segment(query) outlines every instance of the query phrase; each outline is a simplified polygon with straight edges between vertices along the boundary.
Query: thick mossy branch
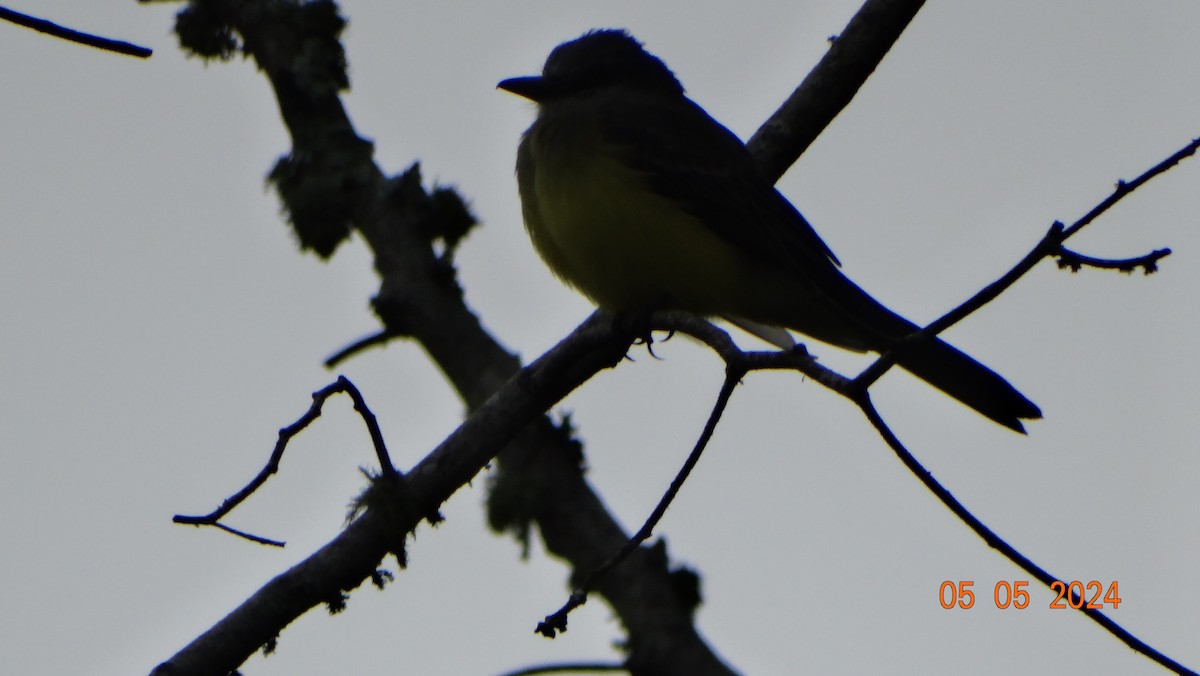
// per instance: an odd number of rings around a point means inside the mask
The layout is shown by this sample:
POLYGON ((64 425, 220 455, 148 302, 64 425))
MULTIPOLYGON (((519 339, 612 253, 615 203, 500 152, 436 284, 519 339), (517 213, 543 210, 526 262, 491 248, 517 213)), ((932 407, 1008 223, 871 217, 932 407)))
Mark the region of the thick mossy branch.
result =
POLYGON ((207 2, 197 2, 186 5, 177 15, 174 30, 184 51, 206 60, 228 60, 241 51, 241 44, 233 27, 224 21, 223 13, 207 2))
POLYGON ((302 148, 298 144, 291 154, 281 157, 268 175, 267 181, 279 194, 284 212, 302 249, 310 250, 322 258, 330 257, 338 246, 349 237, 353 229, 352 215, 358 199, 357 193, 371 183, 369 168, 374 146, 367 141, 354 137, 337 142, 309 144, 302 148))

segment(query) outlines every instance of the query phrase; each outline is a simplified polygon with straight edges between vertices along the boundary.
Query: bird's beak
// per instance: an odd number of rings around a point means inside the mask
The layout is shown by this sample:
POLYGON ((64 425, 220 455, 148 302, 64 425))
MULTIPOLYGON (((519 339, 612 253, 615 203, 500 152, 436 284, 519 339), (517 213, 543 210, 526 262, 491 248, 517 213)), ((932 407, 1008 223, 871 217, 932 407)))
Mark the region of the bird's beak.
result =
POLYGON ((537 76, 527 76, 507 79, 500 82, 497 87, 536 102, 540 102, 544 98, 547 91, 547 84, 543 77, 537 76))

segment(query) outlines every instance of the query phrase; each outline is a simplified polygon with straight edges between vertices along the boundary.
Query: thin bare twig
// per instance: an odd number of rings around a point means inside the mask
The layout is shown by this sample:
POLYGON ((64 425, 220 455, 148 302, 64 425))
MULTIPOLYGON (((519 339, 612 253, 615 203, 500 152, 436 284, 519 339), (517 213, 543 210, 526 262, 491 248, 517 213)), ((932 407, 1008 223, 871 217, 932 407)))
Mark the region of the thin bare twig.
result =
POLYGON ((638 531, 625 541, 623 546, 606 561, 589 573, 570 596, 562 608, 547 616, 535 628, 536 633, 553 639, 558 632, 566 631, 568 614, 575 608, 583 604, 596 583, 619 564, 652 535, 654 529, 665 514, 667 509, 698 462, 712 435, 735 388, 746 371, 742 362, 727 362, 725 379, 707 422, 691 452, 654 509, 638 531))
POLYGON ((220 519, 243 502, 267 481, 269 477, 277 472, 285 449, 290 440, 320 416, 324 404, 329 397, 339 393, 345 393, 351 397, 355 411, 359 413, 369 431, 383 477, 393 479, 400 475, 392 464, 376 418, 367 405, 359 390, 344 376, 339 376, 335 382, 311 394, 313 401, 308 410, 295 422, 279 430, 277 442, 267 463, 257 475, 239 491, 222 502, 218 508, 209 514, 196 516, 175 515, 172 522, 189 525, 209 525, 260 544, 282 547, 286 543, 247 533, 220 523, 220 519))
POLYGON ((329 357, 324 362, 324 366, 331 369, 358 353, 377 346, 385 345, 398 335, 387 328, 359 339, 348 345, 329 357))
POLYGON ((1067 268, 1074 272, 1078 272, 1084 267, 1115 270, 1126 273, 1131 273, 1138 268, 1142 268, 1145 274, 1151 274, 1157 271, 1158 261, 1172 253, 1170 248, 1157 249, 1141 256, 1121 259, 1110 259, 1087 256, 1061 246, 1056 256, 1059 269, 1067 268))
MULTIPOLYGON (((979 309, 1008 289, 1045 257, 1059 257, 1076 255, 1063 248, 1064 242, 1124 198, 1146 183, 1195 154, 1200 147, 1199 137, 1129 182, 1119 181, 1112 193, 1069 227, 1058 221, 1054 222, 1041 240, 1015 265, 1003 275, 970 298, 911 336, 896 348, 882 355, 856 378, 865 389, 896 363, 898 352, 914 341, 920 341, 939 334, 979 309)), ((1172 252, 1168 247, 1142 257, 1130 260, 1146 267, 1148 271, 1156 268, 1157 261, 1172 252)))
POLYGON ((126 42, 85 33, 61 26, 47 20, 20 13, 0 6, 0 19, 72 42, 104 50, 140 58, 148 58, 152 53, 151 49, 126 42))
POLYGON ((609 662, 582 663, 575 663, 548 664, 523 668, 515 671, 507 672, 501 676, 537 676, 545 674, 572 673, 619 672, 628 672, 628 667, 622 664, 609 662))

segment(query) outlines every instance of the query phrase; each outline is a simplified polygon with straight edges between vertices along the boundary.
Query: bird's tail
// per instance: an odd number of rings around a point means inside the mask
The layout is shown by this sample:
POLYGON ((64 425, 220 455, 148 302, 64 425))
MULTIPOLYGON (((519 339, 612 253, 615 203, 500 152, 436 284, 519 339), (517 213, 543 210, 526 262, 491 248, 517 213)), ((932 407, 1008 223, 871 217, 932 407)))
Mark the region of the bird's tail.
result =
POLYGON ((902 354, 897 362, 899 366, 995 422, 1021 433, 1025 431, 1021 420, 1042 418, 1040 409, 997 373, 942 340, 936 338, 931 341, 909 346, 902 354))

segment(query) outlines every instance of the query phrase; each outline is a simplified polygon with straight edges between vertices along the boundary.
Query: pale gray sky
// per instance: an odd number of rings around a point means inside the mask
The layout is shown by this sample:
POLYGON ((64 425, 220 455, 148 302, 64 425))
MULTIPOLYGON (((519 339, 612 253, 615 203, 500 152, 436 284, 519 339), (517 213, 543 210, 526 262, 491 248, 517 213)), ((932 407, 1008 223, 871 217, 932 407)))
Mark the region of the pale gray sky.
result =
MULTIPOLYGON (((0 539, 0 643, 7 673, 116 675, 147 672, 269 580, 333 536, 371 458, 367 436, 343 400, 296 442, 272 484, 228 521, 290 544, 280 551, 169 523, 174 512, 206 512, 259 468, 281 427, 306 409, 309 393, 334 379, 320 360, 377 327, 366 303, 377 285, 360 241, 344 246, 329 265, 298 254, 262 177, 288 144, 267 85, 248 61, 207 65, 182 57, 170 32, 176 5, 28 0, 5 6, 156 49, 148 62, 93 51, 0 23, 4 102, 0 106, 0 539)), ((861 94, 780 183, 864 287, 916 322, 933 319, 1013 264, 1055 219, 1074 220, 1107 194, 1116 178, 1130 178, 1200 134, 1196 2, 965 0, 927 5, 861 94)), ((1193 423, 1200 364, 1190 339, 1200 323, 1195 159, 1137 193, 1072 243, 1087 254, 1123 257, 1170 245, 1175 251, 1155 276, 1060 272, 1048 263, 947 337, 1009 378, 1047 413, 1026 438, 1006 432, 902 373, 887 375, 874 398, 898 434, 960 500, 1022 552, 1064 579, 1119 581, 1124 603, 1111 617, 1170 656, 1200 668, 1200 586, 1194 573, 1200 554, 1200 432, 1193 423)), ((995 581, 1028 579, 965 528, 908 474, 851 406, 794 375, 752 375, 739 391, 707 455, 661 526, 673 556, 704 574, 699 627, 728 662, 747 673, 1163 673, 1075 612, 1045 609, 1052 595, 1034 584, 1031 609, 998 611, 989 602, 995 581), (936 594, 945 580, 975 580, 980 602, 970 611, 943 611, 936 594)), ((544 270, 523 236, 512 171, 514 148, 534 109, 493 87, 503 77, 537 72, 550 48, 592 27, 627 27, 673 68, 698 103, 746 138, 808 71, 860 3, 840 0, 746 4, 410 3, 347 0, 351 115, 389 173, 420 159, 427 179, 458 185, 484 223, 459 254, 468 301, 505 345, 532 359, 591 311, 544 270)), ((442 527, 421 529, 394 586, 356 591, 340 617, 314 611, 283 632, 277 655, 245 664, 246 674, 492 674, 529 663, 610 657, 620 629, 599 601, 574 612, 568 634, 551 642, 532 634, 534 623, 564 601, 564 568, 485 531, 482 480, 452 498, 442 527)), ((722 376, 717 360, 681 339, 591 382, 566 402, 587 444, 591 480, 630 529, 644 517, 697 436, 722 376)), ((374 408, 398 465, 409 468, 458 423, 463 409, 418 348, 399 342, 343 366, 374 408)), ((851 368, 861 360, 820 347, 823 362, 851 368)))

